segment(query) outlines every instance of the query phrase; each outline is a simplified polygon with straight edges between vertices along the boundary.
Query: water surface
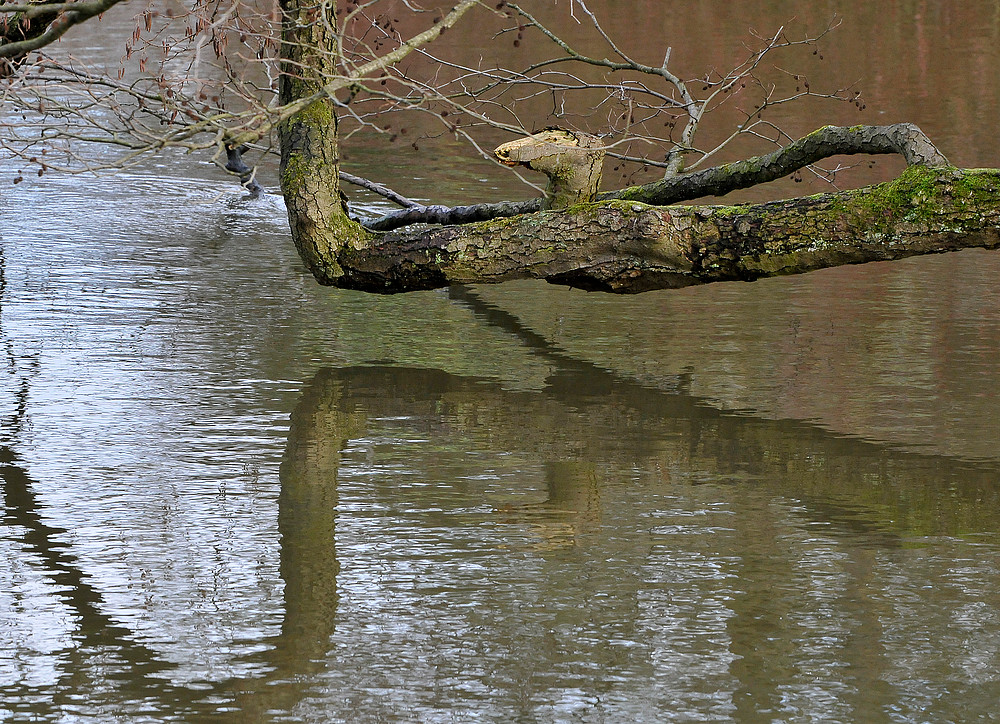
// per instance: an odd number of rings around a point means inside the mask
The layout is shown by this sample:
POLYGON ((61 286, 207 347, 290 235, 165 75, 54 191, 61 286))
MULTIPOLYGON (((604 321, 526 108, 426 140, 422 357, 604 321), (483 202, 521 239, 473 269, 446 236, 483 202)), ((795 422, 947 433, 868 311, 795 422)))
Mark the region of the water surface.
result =
MULTIPOLYGON (((290 242, 279 198, 248 203, 209 168, 182 160, 101 180, 49 177, 0 190, 0 469, 4 507, 0 535, 0 720, 8 721, 942 721, 994 719, 1000 697, 1000 456, 999 255, 981 251, 833 270, 751 284, 716 285, 622 299, 530 283, 445 290, 384 298, 320 288, 305 274, 290 242)), ((992 144, 977 139, 998 91, 993 76, 974 76, 981 56, 941 44, 967 30, 974 45, 997 27, 984 2, 946 11, 934 4, 892 3, 898 22, 882 33, 887 54, 911 45, 919 58, 903 67, 863 56, 885 74, 923 73, 929 88, 953 88, 948 102, 919 107, 949 155, 968 165, 997 165, 992 144), (963 90, 966 71, 982 84, 963 90)), ((861 3, 833 3, 850 25, 846 44, 880 48, 861 3)), ((476 174, 455 171, 440 197, 485 193, 476 174)), ((399 172, 372 147, 351 151, 376 177, 399 172)), ((729 18, 706 36, 706 58, 721 51, 739 20, 729 18)), ((896 89, 889 115, 911 114, 917 91, 896 89)), ((491 176, 489 194, 508 188, 491 176)), ((783 22, 786 7, 763 18, 783 22)))

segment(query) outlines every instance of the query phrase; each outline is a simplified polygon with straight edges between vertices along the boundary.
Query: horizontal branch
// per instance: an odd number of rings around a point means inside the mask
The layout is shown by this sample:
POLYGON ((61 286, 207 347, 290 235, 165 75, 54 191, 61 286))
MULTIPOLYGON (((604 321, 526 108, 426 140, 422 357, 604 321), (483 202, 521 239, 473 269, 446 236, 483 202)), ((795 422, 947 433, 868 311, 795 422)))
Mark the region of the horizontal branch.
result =
MULTIPOLYGON (((70 28, 106 11, 123 0, 94 0, 92 1, 67 4, 61 3, 56 7, 65 7, 54 20, 50 22, 43 32, 33 37, 28 37, 23 40, 0 44, 0 58, 17 58, 54 42, 67 32, 70 28)), ((47 7, 44 3, 37 7, 47 7)))
POLYGON ((633 200, 658 205, 677 203, 705 196, 722 196, 731 192, 779 179, 812 164, 835 155, 878 154, 901 154, 909 166, 947 167, 948 161, 916 125, 905 123, 885 126, 823 127, 788 145, 768 154, 671 178, 600 195, 599 199, 633 200))
POLYGON ((371 222, 365 222, 365 227, 375 231, 389 231, 413 224, 439 224, 444 225, 465 224, 537 212, 543 208, 544 198, 538 198, 519 202, 510 202, 488 203, 451 207, 440 205, 418 205, 395 211, 371 222))
POLYGON ((722 206, 654 206, 632 201, 612 200, 519 216, 514 219, 371 235, 367 244, 347 244, 327 252, 331 256, 312 270, 322 284, 380 293, 390 293, 469 283, 492 283, 529 277, 591 290, 631 293, 720 281, 750 281, 764 277, 807 272, 820 268, 977 247, 1000 248, 1000 170, 931 169, 914 165, 894 181, 866 188, 756 205, 722 206))

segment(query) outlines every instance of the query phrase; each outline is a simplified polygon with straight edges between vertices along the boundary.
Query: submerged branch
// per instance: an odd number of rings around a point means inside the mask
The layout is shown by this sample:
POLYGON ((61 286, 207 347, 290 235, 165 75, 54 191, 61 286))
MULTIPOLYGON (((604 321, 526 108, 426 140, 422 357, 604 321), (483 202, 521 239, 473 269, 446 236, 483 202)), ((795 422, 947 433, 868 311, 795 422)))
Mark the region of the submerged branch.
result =
POLYGON ((239 175, 241 184, 249 193, 251 198, 258 198, 265 193, 265 189, 256 181, 256 169, 247 166, 242 157, 242 153, 247 150, 246 145, 238 148, 226 148, 227 158, 225 169, 230 172, 239 175))

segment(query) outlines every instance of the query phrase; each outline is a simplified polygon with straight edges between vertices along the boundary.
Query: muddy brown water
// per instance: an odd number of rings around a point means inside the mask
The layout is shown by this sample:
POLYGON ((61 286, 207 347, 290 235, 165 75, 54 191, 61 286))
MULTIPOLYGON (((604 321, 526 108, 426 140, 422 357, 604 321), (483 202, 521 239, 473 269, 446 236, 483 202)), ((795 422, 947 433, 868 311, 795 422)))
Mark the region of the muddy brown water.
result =
MULTIPOLYGON (((305 275, 289 241, 279 198, 248 204, 206 164, 174 158, 111 178, 53 177, 0 189, 0 467, 4 507, 0 543, 0 721, 830 721, 969 722, 1000 717, 1000 254, 981 251, 824 271, 799 277, 615 298, 530 283, 454 289, 385 298, 319 288, 305 275)), ((823 75, 862 83, 868 100, 863 122, 914 120, 961 166, 997 166, 998 20, 994 3, 697 3, 685 11, 644 2, 627 12, 611 2, 590 4, 651 55, 666 35, 685 69, 726 62, 748 27, 817 27, 837 12, 844 24, 824 50, 823 75)), ((504 172, 446 155, 406 158, 372 144, 347 149, 353 168, 435 200, 517 193, 504 172)), ((856 109, 814 107, 786 122, 801 129, 858 118, 856 109)), ((802 190, 788 182, 758 195, 802 190)), ((889 161, 869 173, 892 175, 889 161)))

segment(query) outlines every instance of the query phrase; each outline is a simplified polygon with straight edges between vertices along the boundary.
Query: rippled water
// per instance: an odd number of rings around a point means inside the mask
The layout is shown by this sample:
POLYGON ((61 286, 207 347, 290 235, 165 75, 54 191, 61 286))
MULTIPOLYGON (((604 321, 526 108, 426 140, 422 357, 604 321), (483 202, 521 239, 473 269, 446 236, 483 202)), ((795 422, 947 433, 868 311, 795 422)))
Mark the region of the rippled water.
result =
POLYGON ((187 179, 176 188, 136 175, 104 181, 100 205, 78 180, 52 180, 5 195, 2 292, 4 497, 0 698, 5 719, 158 721, 519 720, 890 719, 905 721, 972 720, 994 714, 998 693, 998 459, 996 254, 975 253, 856 268, 750 285, 727 285, 621 299, 526 284, 380 298, 319 288, 303 273, 287 237, 279 203, 249 204, 216 183, 187 179), (839 309, 828 308, 833 290, 848 290, 839 309))
MULTIPOLYGON (((976 251, 744 284, 715 285, 622 299, 530 283, 446 290, 385 298, 319 288, 303 271, 289 239, 279 198, 247 203, 228 184, 188 161, 104 179, 50 177, 0 189, 0 471, 4 508, 0 531, 0 721, 900 721, 989 721, 1000 713, 1000 291, 1000 254, 976 251)), ((476 179, 462 177, 445 191, 459 198, 476 179)))

